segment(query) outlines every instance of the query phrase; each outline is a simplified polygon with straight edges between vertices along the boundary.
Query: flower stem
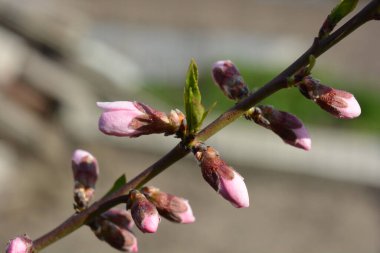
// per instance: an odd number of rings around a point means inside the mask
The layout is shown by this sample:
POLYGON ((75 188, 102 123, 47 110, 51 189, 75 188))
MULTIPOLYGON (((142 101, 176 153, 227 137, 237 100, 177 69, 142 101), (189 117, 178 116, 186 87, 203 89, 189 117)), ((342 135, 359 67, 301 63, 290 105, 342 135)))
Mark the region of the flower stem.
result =
MULTIPOLYGON (((190 145, 194 145, 198 142, 203 142, 240 117, 250 108, 265 98, 282 89, 287 87, 287 79, 293 75, 301 68, 305 66, 309 63, 309 57, 312 55, 316 58, 325 52, 359 27, 368 21, 377 18, 380 5, 380 0, 373 0, 352 18, 330 35, 322 39, 315 38, 311 47, 293 63, 276 77, 252 94, 221 115, 197 134, 190 145)), ((94 203, 87 209, 77 214, 72 215, 60 225, 51 231, 37 239, 33 243, 35 252, 40 251, 49 245, 69 234, 77 229, 81 226, 88 223, 97 215, 118 204, 126 202, 130 189, 139 188, 167 168, 187 155, 190 151, 180 144, 178 144, 167 154, 155 163, 143 171, 138 175, 115 192, 106 196, 94 203)))

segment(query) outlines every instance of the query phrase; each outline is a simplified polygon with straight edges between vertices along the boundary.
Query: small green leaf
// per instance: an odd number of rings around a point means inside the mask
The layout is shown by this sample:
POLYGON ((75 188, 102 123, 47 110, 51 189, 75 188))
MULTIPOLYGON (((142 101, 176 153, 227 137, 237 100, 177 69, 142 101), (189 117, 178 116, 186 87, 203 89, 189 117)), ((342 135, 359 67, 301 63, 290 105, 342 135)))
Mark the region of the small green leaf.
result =
POLYGON ((110 190, 104 195, 107 196, 113 193, 114 192, 115 192, 119 189, 124 185, 126 184, 127 180, 125 174, 122 174, 114 183, 110 190))
POLYGON ((358 2, 358 0, 341 0, 341 2, 334 8, 329 16, 330 19, 333 24, 335 25, 342 19, 355 9, 356 6, 358 2))
POLYGON ((311 54, 309 57, 309 63, 307 67, 307 74, 310 74, 311 72, 311 71, 315 65, 316 61, 316 60, 315 56, 311 54))
POLYGON ((201 95, 198 84, 198 70, 196 62, 192 59, 190 63, 189 68, 187 74, 186 83, 184 93, 184 101, 186 114, 187 126, 187 135, 196 133, 199 129, 202 123, 205 109, 201 103, 201 95))
POLYGON ((335 27, 340 20, 341 20, 351 12, 354 10, 358 2, 358 0, 341 0, 339 4, 335 6, 324 22, 319 32, 319 38, 324 38, 328 36, 335 27))
POLYGON ((217 102, 216 101, 208 108, 210 109, 208 109, 203 113, 201 121, 200 125, 201 124, 202 124, 204 120, 207 116, 214 108, 216 106, 217 102))

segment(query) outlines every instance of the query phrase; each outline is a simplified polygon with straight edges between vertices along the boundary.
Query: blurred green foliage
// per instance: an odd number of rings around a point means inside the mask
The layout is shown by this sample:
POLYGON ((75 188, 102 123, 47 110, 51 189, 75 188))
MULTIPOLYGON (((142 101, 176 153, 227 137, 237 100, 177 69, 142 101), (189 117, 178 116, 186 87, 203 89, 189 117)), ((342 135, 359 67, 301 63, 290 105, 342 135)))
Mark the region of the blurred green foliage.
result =
MULTIPOLYGON (((352 81, 337 77, 323 71, 312 74, 315 78, 321 80, 322 83, 332 87, 345 90, 354 94, 360 104, 362 109, 362 113, 360 117, 352 120, 342 120, 333 117, 321 109, 311 101, 304 98, 296 88, 285 89, 275 94, 260 103, 272 105, 278 109, 289 112, 296 115, 307 125, 330 127, 354 130, 376 134, 380 134, 380 115, 378 111, 380 107, 380 102, 379 95, 373 91, 364 88, 370 86, 362 83, 358 84, 352 83, 352 81)), ((217 102, 212 114, 222 112, 234 105, 234 101, 227 99, 219 89, 212 81, 211 74, 200 71, 199 85, 202 95, 202 100, 206 108, 217 102)), ((183 110, 183 87, 172 85, 164 85, 156 82, 152 82, 143 87, 143 91, 155 96, 169 105, 183 110)), ((251 90, 255 90, 269 81, 276 75, 280 73, 281 69, 273 69, 241 63, 236 63, 244 79, 251 90)))

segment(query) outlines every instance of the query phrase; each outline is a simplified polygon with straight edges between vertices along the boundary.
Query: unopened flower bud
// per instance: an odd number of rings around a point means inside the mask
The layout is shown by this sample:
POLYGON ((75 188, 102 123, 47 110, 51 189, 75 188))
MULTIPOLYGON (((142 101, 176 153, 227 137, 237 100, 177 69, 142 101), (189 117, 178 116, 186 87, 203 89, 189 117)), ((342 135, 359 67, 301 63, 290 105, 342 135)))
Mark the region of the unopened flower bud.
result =
POLYGON ((130 252, 138 252, 137 240, 133 233, 127 229, 124 228, 117 223, 115 223, 110 220, 102 216, 96 218, 95 221, 90 224, 90 226, 93 231, 98 238, 106 242, 111 246, 121 251, 130 252))
POLYGON ((222 160, 218 153, 214 148, 210 147, 199 146, 194 149, 194 153, 196 158, 200 163, 202 174, 204 178, 214 190, 218 192, 221 196, 227 200, 234 206, 238 208, 249 207, 249 197, 247 189, 242 176, 235 171, 232 167, 228 166, 224 160, 222 160))
POLYGON ((130 212, 124 209, 119 209, 113 208, 103 213, 102 216, 103 217, 108 220, 115 224, 124 229, 130 230, 133 228, 134 224, 134 222, 130 213, 130 212))
POLYGON ((172 132, 179 132, 184 131, 184 130, 186 126, 186 117, 180 110, 176 109, 175 110, 171 110, 169 116, 168 116, 170 123, 173 127, 173 131, 171 132, 169 131, 164 134, 168 135, 172 134, 172 132))
POLYGON ((33 243, 31 239, 26 235, 22 236, 19 236, 9 241, 6 247, 6 253, 32 253, 33 247, 33 243))
POLYGON ((108 135, 134 137, 157 133, 164 133, 168 135, 176 133, 181 125, 184 118, 183 114, 179 110, 173 111, 169 117, 164 113, 155 110, 148 106, 138 102, 122 101, 116 102, 97 102, 97 106, 104 110, 99 119, 99 130, 108 135))
POLYGON ((87 206, 89 202, 92 198, 94 194, 95 185, 99 174, 99 169, 97 161, 95 157, 88 152, 83 150, 78 149, 73 153, 72 160, 72 167, 75 184, 74 185, 74 198, 76 203, 76 207, 81 210, 87 206))
POLYGON ((80 183, 84 186, 88 188, 95 188, 95 185, 98 178, 99 172, 98 164, 96 159, 93 155, 88 152, 84 150, 82 150, 78 149, 74 151, 72 158, 72 168, 73 172, 74 180, 80 183))
POLYGON ((289 113, 283 111, 275 110, 272 106, 260 105, 251 110, 246 114, 246 118, 253 121, 259 125, 271 130, 279 136, 286 143, 295 147, 303 149, 307 151, 311 149, 311 140, 307 130, 304 126, 302 122, 295 116, 289 113))
POLYGON ((230 60, 220 60, 213 64, 212 71, 212 76, 214 81, 228 98, 235 100, 239 100, 247 96, 249 91, 247 86, 244 81, 237 68, 230 60))
POLYGON ((183 224, 192 223, 195 221, 195 217, 193 215, 192 210, 187 200, 177 196, 160 191, 158 188, 151 186, 146 186, 141 189, 141 191, 156 207, 160 215, 171 221, 179 223, 185 223, 183 224))
POLYGON ((351 119, 357 117, 361 114, 361 109, 359 104, 355 98, 351 93, 345 91, 332 88, 322 84, 317 80, 307 75, 299 85, 299 89, 302 94, 307 98, 313 100, 317 104, 324 110, 328 112, 334 116, 338 118, 347 119, 351 119))
POLYGON ((132 190, 130 194, 130 200, 129 200, 131 211, 132 217, 137 227, 144 233, 154 233, 157 231, 159 222, 160 222, 160 217, 158 212, 154 204, 149 201, 143 194, 136 190, 132 190))

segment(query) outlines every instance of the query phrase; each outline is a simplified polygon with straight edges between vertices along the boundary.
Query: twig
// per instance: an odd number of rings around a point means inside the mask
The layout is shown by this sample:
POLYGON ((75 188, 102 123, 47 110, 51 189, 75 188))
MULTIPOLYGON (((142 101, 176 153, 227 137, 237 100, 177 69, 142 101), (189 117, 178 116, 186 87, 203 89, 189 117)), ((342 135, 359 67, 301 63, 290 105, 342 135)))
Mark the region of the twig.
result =
MULTIPOLYGON (((190 145, 208 139, 226 126, 242 116, 245 111, 267 97, 282 89, 287 87, 287 78, 295 74, 301 68, 307 65, 311 54, 316 58, 321 55, 344 38, 366 22, 375 18, 380 7, 380 0, 373 0, 352 18, 330 35, 322 39, 316 38, 310 48, 292 64, 276 77, 245 99, 224 113, 198 133, 190 145)), ((49 245, 74 231, 83 225, 89 222, 97 215, 118 204, 125 202, 131 189, 138 188, 142 186, 167 168, 187 155, 190 151, 180 144, 179 144, 158 161, 149 167, 123 186, 117 191, 92 204, 89 208, 80 213, 73 215, 60 225, 54 229, 33 242, 34 248, 36 252, 41 250, 49 245)))

